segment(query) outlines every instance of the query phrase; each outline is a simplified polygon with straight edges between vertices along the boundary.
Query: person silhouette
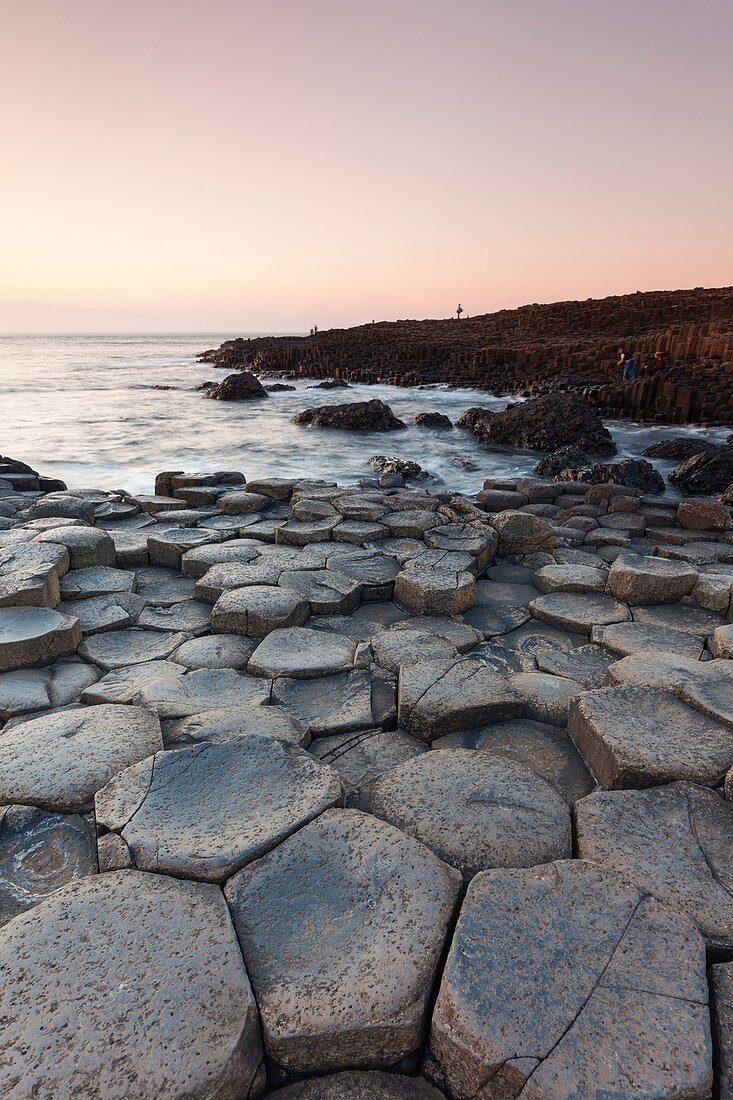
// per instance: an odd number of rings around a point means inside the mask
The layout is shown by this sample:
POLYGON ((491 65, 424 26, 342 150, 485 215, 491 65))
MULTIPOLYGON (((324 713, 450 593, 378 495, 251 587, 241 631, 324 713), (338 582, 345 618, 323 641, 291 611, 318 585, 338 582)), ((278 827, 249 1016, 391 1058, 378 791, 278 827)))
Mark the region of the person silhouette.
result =
POLYGON ((464 311, 462 305, 459 303, 456 311, 457 315, 457 319, 460 320, 461 316, 464 311))

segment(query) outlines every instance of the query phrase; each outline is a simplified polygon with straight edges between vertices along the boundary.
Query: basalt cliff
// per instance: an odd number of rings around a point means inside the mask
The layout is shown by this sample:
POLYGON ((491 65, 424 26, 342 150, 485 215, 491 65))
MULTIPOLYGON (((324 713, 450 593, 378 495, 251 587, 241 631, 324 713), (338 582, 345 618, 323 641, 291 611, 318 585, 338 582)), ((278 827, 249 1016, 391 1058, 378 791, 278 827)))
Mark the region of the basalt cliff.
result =
POLYGON ((604 416, 653 420, 665 423, 733 424, 733 287, 629 294, 595 300, 530 305, 464 319, 383 322, 319 332, 314 335, 231 340, 201 356, 203 360, 229 370, 244 369, 368 383, 378 382, 411 386, 442 383, 478 388, 496 394, 536 395, 569 390, 580 392, 604 416), (634 352, 639 372, 637 381, 622 383, 615 363, 620 345, 634 352), (666 354, 666 367, 655 374, 646 369, 657 351, 666 354))

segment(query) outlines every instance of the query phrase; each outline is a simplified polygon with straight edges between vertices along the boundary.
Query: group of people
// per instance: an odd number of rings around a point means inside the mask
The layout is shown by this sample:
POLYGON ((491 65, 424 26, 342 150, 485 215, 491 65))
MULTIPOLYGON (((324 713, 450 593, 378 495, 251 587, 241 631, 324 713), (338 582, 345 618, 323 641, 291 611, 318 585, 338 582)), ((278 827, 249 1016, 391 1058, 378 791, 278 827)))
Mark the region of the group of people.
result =
MULTIPOLYGON (((635 380, 637 376, 636 360, 633 352, 627 352, 624 348, 619 348, 619 355, 616 366, 622 371, 623 380, 635 380)), ((666 352, 657 351, 651 359, 648 357, 642 372, 646 375, 653 375, 667 367, 668 357, 666 352)))

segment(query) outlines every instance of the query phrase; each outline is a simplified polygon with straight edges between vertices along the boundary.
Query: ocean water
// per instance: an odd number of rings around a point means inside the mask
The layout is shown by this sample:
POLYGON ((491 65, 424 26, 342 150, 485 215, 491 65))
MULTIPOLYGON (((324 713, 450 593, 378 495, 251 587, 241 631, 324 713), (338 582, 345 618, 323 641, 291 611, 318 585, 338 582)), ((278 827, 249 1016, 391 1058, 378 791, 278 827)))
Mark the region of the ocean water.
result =
MULTIPOLYGON (((455 420, 473 404, 501 410, 508 402, 474 390, 424 389, 354 385, 348 390, 309 389, 314 382, 298 381, 296 392, 271 394, 268 400, 234 403, 210 401, 194 388, 205 379, 222 380, 224 372, 195 361, 198 353, 221 343, 229 334, 70 335, 0 335, 0 453, 27 462, 46 475, 63 478, 70 487, 124 488, 136 492, 151 492, 156 472, 167 468, 194 471, 236 469, 248 476, 317 477, 349 483, 374 473, 366 464, 370 456, 382 453, 412 460, 434 473, 446 489, 476 493, 485 478, 529 476, 539 457, 534 451, 486 449, 465 430, 437 431, 413 426, 415 413, 438 410, 455 420), (297 427, 290 422, 295 413, 308 406, 366 399, 379 396, 409 425, 406 431, 391 433, 357 433, 297 427)), ((608 422, 622 457, 635 457, 654 440, 683 433, 722 442, 728 429, 669 428, 625 422, 608 422)), ((658 462, 657 467, 666 474, 673 464, 658 462)))

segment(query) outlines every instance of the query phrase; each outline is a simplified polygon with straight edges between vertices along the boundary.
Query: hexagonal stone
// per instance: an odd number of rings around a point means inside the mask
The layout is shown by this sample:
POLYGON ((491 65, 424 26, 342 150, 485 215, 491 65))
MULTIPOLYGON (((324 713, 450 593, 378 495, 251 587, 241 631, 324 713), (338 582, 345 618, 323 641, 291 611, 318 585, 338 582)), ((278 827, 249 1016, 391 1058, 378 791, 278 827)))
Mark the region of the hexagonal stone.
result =
POLYGON ((608 574, 607 590, 610 595, 631 605, 673 603, 690 594, 698 580, 698 571, 683 563, 655 557, 645 557, 628 554, 615 559, 608 574))
POLYGON ((425 544, 430 548, 463 552, 470 554, 475 559, 477 572, 483 571, 493 559, 499 542, 498 533, 491 527, 482 527, 477 524, 448 524, 441 527, 430 529, 425 536, 425 544))
POLYGON ((173 631, 199 635, 210 629, 211 609, 209 605, 197 600, 186 600, 178 603, 163 607, 148 606, 140 614, 137 620, 137 625, 143 629, 159 631, 173 631))
POLYGON ((257 1010, 225 902, 217 887, 124 870, 88 878, 70 886, 24 915, 18 916, 0 931, 0 1013, 5 1022, 0 1041, 0 1092, 5 1096, 119 1098, 133 1096, 148 1100, 158 1097, 246 1096, 262 1061, 257 1010))
POLYGON ((244 669, 257 644, 256 640, 237 635, 225 634, 211 634, 205 636, 191 639, 185 642, 171 655, 174 661, 190 671, 205 668, 231 668, 239 670, 244 669))
POLYGON ((434 1012, 429 1043, 428 1074, 438 1078, 451 1096, 548 1098, 589 1097, 684 1097, 701 1100, 710 1095, 712 1068, 704 947, 692 923, 662 907, 645 891, 592 864, 574 860, 523 870, 494 870, 478 875, 470 884, 454 936, 434 1012))
POLYGON ((269 702, 269 686, 263 681, 232 669, 200 669, 186 674, 182 673, 181 666, 173 666, 178 668, 178 675, 172 675, 167 672, 146 677, 139 682, 134 691, 134 701, 139 702, 163 718, 184 718, 215 707, 253 705, 269 702))
MULTIPOLYGON (((20 541, 13 545, 0 547, 0 576, 6 576, 18 573, 32 573, 49 569, 54 570, 59 580, 66 574, 70 566, 70 555, 66 546, 54 543, 41 543, 34 541, 20 541)), ((31 537, 29 532, 26 537, 31 537)))
POLYGON ((65 547, 68 551, 71 569, 81 569, 96 566, 115 567, 116 555, 114 542, 107 532, 91 527, 66 526, 44 531, 34 537, 33 542, 40 543, 54 543, 65 547))
POLYGON ((278 562, 269 562, 261 558, 256 561, 247 563, 235 562, 220 563, 212 566, 195 584, 195 593, 196 597, 209 603, 215 603, 225 592, 252 586, 276 586, 283 571, 282 565, 278 562))
POLYGON ((183 555, 181 563, 181 570, 185 576, 197 579, 204 576, 208 569, 217 564, 229 564, 234 563, 245 564, 256 559, 258 552, 258 545, 254 540, 244 539, 233 539, 225 543, 209 544, 197 547, 187 551, 183 555))
POLYGON ((718 661, 705 661, 669 652, 649 650, 636 652, 609 665, 607 673, 607 685, 621 684, 637 687, 644 687, 671 691, 683 678, 715 676, 725 671, 725 663, 718 661))
POLYGON ((552 550, 556 544, 556 536, 552 528, 541 519, 528 513, 516 511, 503 511, 490 516, 490 524, 499 534, 498 553, 502 556, 517 554, 528 554, 552 550))
POLYGON ((584 565, 549 565, 541 568, 534 573, 533 584, 541 593, 560 592, 577 592, 584 593, 604 591, 608 575, 605 570, 584 565))
POLYGON ((710 649, 714 657, 725 659, 733 659, 733 624, 729 625, 719 626, 714 630, 709 643, 710 649))
POLYGON ((107 631, 124 629, 135 624, 145 604, 142 598, 131 592, 64 601, 58 607, 59 613, 73 615, 78 619, 84 637, 107 631))
POLYGON ((30 720, 3 734, 0 740, 0 803, 22 803, 54 811, 72 813, 90 807, 96 792, 118 772, 162 749, 161 725, 155 716, 140 708, 105 705, 73 710, 30 720))
MULTIPOLYGON (((438 515, 432 510, 416 508, 407 509, 388 513, 381 518, 380 522, 388 528, 392 537, 422 540, 428 530, 445 524, 443 517, 438 515)), ((390 504, 394 503, 390 498, 390 504)))
POLYGON ((32 669, 0 674, 0 719, 7 719, 47 708, 64 706, 78 701, 82 692, 99 678, 99 672, 81 661, 73 659, 66 661, 62 660, 45 669, 32 669))
POLYGON ((476 601, 476 582, 473 574, 465 570, 452 572, 441 570, 404 569, 396 578, 394 588, 394 599, 399 604, 416 615, 457 615, 473 606, 476 601))
MULTIPOLYGON (((483 636, 481 632, 468 624, 460 617, 421 616, 416 618, 403 614, 398 620, 392 619, 390 625, 394 632, 403 631, 412 632, 416 630, 424 635, 431 635, 446 639, 461 653, 468 651, 483 640, 483 636)), ((360 617, 360 613, 356 612, 356 617, 360 617)), ((368 609, 361 608, 361 613, 368 609)))
POLYGON ((411 759, 428 751, 427 744, 399 731, 384 732, 380 728, 319 738, 311 744, 310 752, 317 758, 329 764, 339 772, 346 794, 347 805, 358 805, 358 790, 386 772, 411 759))
POLYGON ((212 707, 190 716, 167 723, 164 732, 165 748, 178 748, 193 744, 216 743, 252 736, 265 736, 303 746, 309 745, 310 737, 306 726, 280 707, 255 704, 242 704, 233 706, 212 707))
POLYGON ((128 666, 168 658, 187 638, 187 634, 176 632, 151 631, 133 628, 97 634, 85 639, 79 647, 79 653, 84 659, 92 662, 106 671, 128 666))
POLYGON ((572 855, 570 815, 567 803, 552 784, 520 762, 485 752, 465 749, 435 750, 406 762, 379 777, 361 791, 359 808, 386 820, 431 848, 441 859, 460 870, 466 880, 485 868, 501 866, 529 866, 572 855))
POLYGON ((556 727, 526 719, 517 719, 471 730, 452 733, 433 741, 432 749, 462 749, 483 750, 493 756, 498 754, 526 765, 539 775, 543 776, 555 786, 570 805, 594 789, 595 783, 583 760, 565 731, 556 727))
POLYGON ((476 661, 468 659, 442 661, 425 661, 402 667, 400 671, 398 693, 398 720, 400 727, 418 738, 427 741, 462 728, 470 728, 519 716, 521 712, 521 702, 503 677, 491 671, 476 661))
POLYGON ((720 673, 720 662, 705 662, 708 666, 717 664, 717 668, 709 668, 706 675, 701 678, 683 675, 675 685, 675 693, 687 704, 709 718, 733 731, 733 669, 728 670, 726 661, 723 667, 724 671, 720 673))
POLYGON ((672 605, 639 606, 634 609, 634 621, 642 624, 659 627, 666 630, 684 633, 696 638, 704 639, 710 636, 716 628, 724 624, 724 619, 719 615, 689 603, 679 603, 672 605))
POLYGON ((60 600, 60 590, 58 574, 54 566, 48 564, 16 571, 0 573, 0 607, 16 607, 20 606, 56 608, 60 600))
POLYGON ((553 592, 540 596, 530 602, 529 609, 534 617, 556 627, 589 635, 593 626, 603 626, 630 620, 631 615, 627 606, 609 597, 600 594, 590 593, 553 592))
POLYGON ((447 639, 438 635, 422 633, 418 628, 419 620, 414 620, 416 630, 382 630, 372 638, 371 642, 375 663, 395 673, 399 671, 400 666, 426 660, 447 660, 457 658, 458 652, 454 645, 447 639))
POLYGON ((328 556, 328 568, 333 569, 359 583, 361 587, 361 599, 368 601, 392 600, 395 578, 399 572, 399 566, 393 557, 363 548, 359 553, 351 553, 347 556, 339 554, 328 556))
POLYGON ((43 607, 0 608, 0 672, 11 671, 28 667, 35 664, 50 664, 58 658, 73 653, 82 641, 81 627, 77 618, 43 607))
POLYGON ((594 627, 591 633, 592 641, 601 645, 607 649, 623 656, 650 651, 662 651, 676 654, 694 659, 699 659, 703 649, 703 640, 679 631, 659 626, 654 626, 638 622, 624 622, 601 627, 594 627))
POLYGON ((698 924, 713 954, 733 951, 733 876, 731 872, 730 851, 733 844, 733 804, 707 788, 688 783, 676 783, 646 790, 596 791, 575 804, 578 855, 612 868, 650 892, 669 907, 690 917, 698 924))
POLYGON ((323 811, 341 803, 343 795, 338 773, 296 746, 269 737, 249 736, 216 744, 201 744, 171 752, 162 752, 115 777, 95 798, 96 823, 121 834, 138 869, 221 883, 240 868, 264 854, 323 811))
POLYGON ((259 512, 269 507, 272 503, 272 498, 268 495, 242 490, 224 493, 218 500, 218 506, 226 515, 244 515, 259 512))
POLYGON ((540 655, 565 651, 571 656, 584 640, 580 635, 564 632, 540 623, 535 620, 530 620, 524 625, 494 637, 472 651, 471 656, 478 660, 487 667, 504 675, 527 671, 535 671, 537 667, 537 660, 540 655))
POLYGON ((356 669, 349 672, 309 679, 279 677, 272 682, 272 703, 278 703, 306 725, 314 737, 382 726, 386 728, 393 728, 396 716, 396 690, 394 678, 385 672, 356 669))
POLYGON ((390 826, 355 810, 330 811, 237 875, 227 884, 226 892, 263 1021, 267 1053, 279 1066, 299 1074, 345 1067, 388 1067, 419 1048, 424 1035, 431 993, 461 878, 419 843, 390 826), (299 898, 297 920, 289 907, 293 897, 299 898))
POLYGON ((570 704, 583 690, 582 685, 576 681, 560 676, 541 672, 527 671, 508 676, 508 683, 521 700, 523 717, 561 727, 567 726, 570 704))
POLYGON ((283 676, 301 678, 319 677, 352 669, 358 645, 356 640, 346 635, 330 634, 301 627, 292 627, 285 629, 272 631, 258 646, 248 664, 248 671, 253 675, 271 677, 283 676))
POLYGON ((162 679, 177 683, 183 671, 182 666, 170 661, 157 660, 137 665, 128 666, 109 672, 82 692, 83 701, 90 704, 98 703, 139 704, 141 688, 162 679))
POLYGON ((33 907, 71 882, 97 872, 96 844, 93 829, 82 816, 53 814, 28 806, 0 807, 0 925, 33 907))
POLYGON ((147 536, 147 544, 149 559, 152 565, 180 569, 183 554, 199 546, 223 541, 228 533, 202 528, 171 528, 166 531, 147 536))
POLYGON ((711 786, 719 785, 733 760, 733 730, 700 714, 667 691, 631 686, 618 686, 585 692, 571 704, 568 728, 571 737, 601 786, 621 788, 644 787, 680 780, 688 780, 711 786))
POLYGON ((65 600, 85 599, 134 591, 136 586, 136 577, 131 571, 104 566, 94 566, 86 568, 73 570, 62 578, 60 586, 61 597, 65 600))
POLYGON ((360 604, 362 587, 360 582, 334 568, 320 570, 310 569, 286 570, 281 573, 278 584, 282 587, 295 593, 307 602, 311 612, 317 614, 348 613, 360 604))
POLYGON ((288 544, 294 546, 306 546, 312 543, 329 540, 333 530, 341 521, 341 517, 337 513, 333 516, 318 520, 300 520, 293 518, 278 525, 275 536, 276 542, 280 544, 288 544))
POLYGON ((344 1072, 297 1082, 271 1094, 273 1100, 440 1100, 443 1095, 422 1078, 408 1077, 393 1073, 372 1070, 344 1072))
POLYGON ((223 592, 215 604, 211 619, 212 628, 218 631, 242 634, 246 636, 262 638, 274 630, 283 627, 299 626, 307 620, 310 610, 307 601, 294 592, 272 585, 262 584, 223 592))
POLYGON ((169 606, 194 597, 195 593, 195 583, 191 578, 180 576, 176 570, 155 566, 147 566, 136 570, 137 594, 144 598, 146 603, 155 606, 169 606))
POLYGON ((594 644, 589 644, 566 650, 558 649, 539 651, 536 658, 538 670, 557 676, 561 676, 574 680, 586 689, 603 686, 607 681, 608 670, 613 661, 613 655, 602 647, 594 644))
POLYGON ((719 963, 710 968, 712 1003, 712 1023, 718 1066, 718 1086, 721 1099, 733 1095, 733 965, 719 963))

